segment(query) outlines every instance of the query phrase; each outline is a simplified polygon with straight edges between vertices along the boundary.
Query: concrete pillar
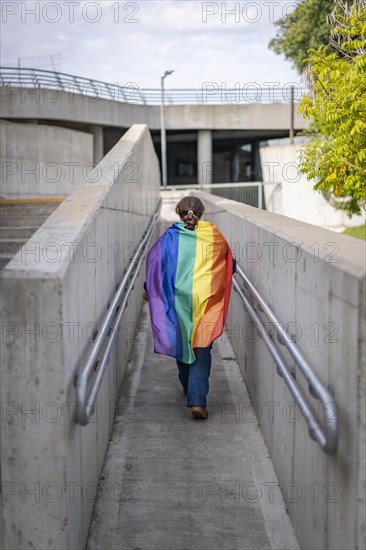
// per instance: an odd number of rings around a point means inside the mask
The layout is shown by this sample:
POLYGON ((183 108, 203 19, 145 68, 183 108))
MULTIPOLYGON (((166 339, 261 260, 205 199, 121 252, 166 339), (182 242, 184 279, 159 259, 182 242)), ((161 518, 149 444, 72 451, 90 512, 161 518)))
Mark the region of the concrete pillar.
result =
POLYGON ((231 164, 230 169, 230 181, 235 183, 240 181, 240 150, 237 148, 233 150, 232 149, 230 163, 231 164))
POLYGON ((98 125, 91 125, 90 129, 93 134, 93 161, 96 166, 100 162, 104 156, 104 146, 103 131, 103 127, 98 125))
POLYGON ((259 149, 259 140, 254 140, 252 143, 252 172, 254 176, 255 181, 261 181, 262 179, 261 165, 259 149))
POLYGON ((199 185, 212 183, 212 174, 213 170, 212 159, 212 134, 211 130, 198 130, 197 144, 197 148, 198 158, 197 163, 198 181, 199 185))

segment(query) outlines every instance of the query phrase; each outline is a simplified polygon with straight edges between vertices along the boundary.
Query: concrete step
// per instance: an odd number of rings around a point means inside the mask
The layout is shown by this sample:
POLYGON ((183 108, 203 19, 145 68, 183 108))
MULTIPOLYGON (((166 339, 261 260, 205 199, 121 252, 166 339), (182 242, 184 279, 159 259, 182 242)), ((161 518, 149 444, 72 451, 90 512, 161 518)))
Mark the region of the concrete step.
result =
POLYGON ((43 223, 47 220, 54 210, 62 203, 64 199, 56 200, 41 200, 37 201, 31 200, 16 200, 0 199, 0 270, 4 267, 43 223))
POLYGON ((38 224, 33 226, 0 226, 0 239, 29 239, 35 232, 39 228, 38 224))
POLYGON ((28 216, 49 215, 64 201, 52 201, 48 202, 42 201, 44 202, 14 203, 6 203, 0 202, 0 217, 15 217, 28 216))
POLYGON ((19 251, 22 246, 26 243, 28 239, 17 239, 11 238, 13 239, 0 239, 0 254, 14 254, 19 251))
POLYGON ((46 202, 48 201, 36 202, 0 202, 0 226, 30 226, 34 225, 41 226, 44 222, 61 203, 62 200, 58 201, 54 201, 46 202))
POLYGON ((0 216, 0 227, 19 226, 40 226, 49 218, 49 213, 44 215, 28 215, 12 217, 8 216, 0 216))
POLYGON ((15 254, 7 253, 3 253, 1 254, 0 255, 0 269, 1 271, 12 258, 14 255, 15 254))

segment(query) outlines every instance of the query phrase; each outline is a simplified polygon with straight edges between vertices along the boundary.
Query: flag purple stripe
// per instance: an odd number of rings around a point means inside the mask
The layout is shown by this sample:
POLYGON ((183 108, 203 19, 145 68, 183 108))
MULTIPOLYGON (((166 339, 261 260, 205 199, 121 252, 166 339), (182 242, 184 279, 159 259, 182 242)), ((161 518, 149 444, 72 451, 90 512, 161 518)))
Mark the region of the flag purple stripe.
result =
POLYGON ((162 275, 162 236, 150 250, 147 256, 146 261, 149 268, 147 271, 147 285, 149 297, 149 304, 150 314, 154 336, 154 352, 165 354, 170 347, 168 336, 166 330, 165 323, 160 322, 165 318, 164 303, 162 299, 163 276, 162 275))

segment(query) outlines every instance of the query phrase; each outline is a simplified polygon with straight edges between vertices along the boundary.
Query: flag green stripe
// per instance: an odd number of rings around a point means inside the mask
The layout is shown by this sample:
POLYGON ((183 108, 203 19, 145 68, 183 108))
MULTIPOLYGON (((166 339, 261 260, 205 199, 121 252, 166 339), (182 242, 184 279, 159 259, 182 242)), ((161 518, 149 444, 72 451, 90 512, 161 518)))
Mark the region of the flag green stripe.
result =
POLYGON ((188 347, 183 348, 183 362, 190 364, 196 360, 190 344, 190 338, 193 326, 192 298, 192 294, 194 271, 196 256, 196 232, 186 229, 183 222, 178 222, 180 230, 180 235, 178 247, 178 257, 175 288, 175 306, 182 336, 182 342, 188 342, 188 347))

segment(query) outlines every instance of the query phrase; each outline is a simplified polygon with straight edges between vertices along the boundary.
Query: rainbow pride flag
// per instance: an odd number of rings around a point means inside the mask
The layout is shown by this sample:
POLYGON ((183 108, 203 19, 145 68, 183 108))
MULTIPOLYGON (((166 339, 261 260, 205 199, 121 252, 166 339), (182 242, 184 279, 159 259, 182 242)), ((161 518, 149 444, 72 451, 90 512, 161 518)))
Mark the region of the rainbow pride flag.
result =
POLYGON ((195 362, 194 347, 208 347, 223 331, 230 297, 232 278, 232 252, 227 242, 214 223, 200 220, 194 231, 184 228, 184 222, 176 222, 161 236, 148 253, 146 261, 146 285, 154 342, 154 352, 174 357, 188 364, 195 362))

